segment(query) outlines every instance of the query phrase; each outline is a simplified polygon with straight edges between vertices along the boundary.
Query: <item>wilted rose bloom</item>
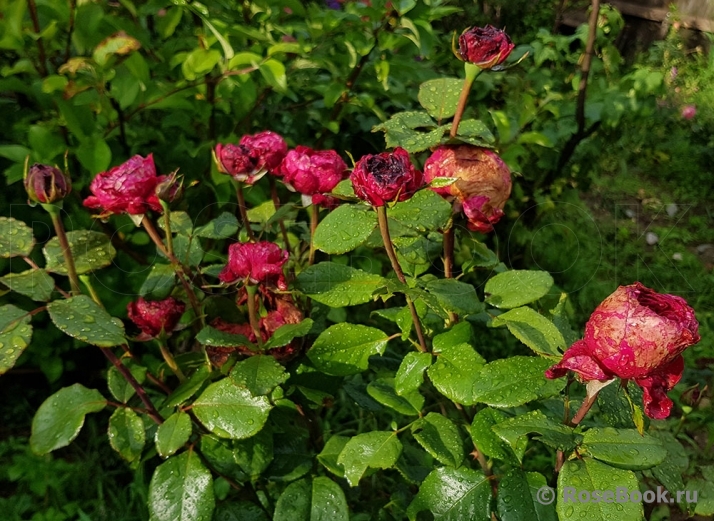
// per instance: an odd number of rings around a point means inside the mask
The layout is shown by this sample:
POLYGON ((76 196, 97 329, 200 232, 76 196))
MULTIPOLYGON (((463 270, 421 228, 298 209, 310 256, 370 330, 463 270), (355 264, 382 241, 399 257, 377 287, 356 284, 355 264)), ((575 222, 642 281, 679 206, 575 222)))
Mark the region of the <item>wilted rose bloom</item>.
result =
POLYGON ((502 63, 508 57, 515 46, 508 35, 503 31, 490 25, 483 27, 473 27, 468 29, 461 34, 459 38, 459 51, 463 60, 474 64, 483 69, 489 69, 502 63))
POLYGON ((158 337, 162 330, 168 334, 175 330, 178 323, 185 310, 185 304, 171 296, 163 300, 152 301, 148 301, 141 297, 137 301, 131 302, 127 305, 128 316, 139 328, 145 337, 152 338, 158 337))
POLYGON ((332 150, 317 151, 305 146, 297 146, 295 150, 290 150, 281 164, 279 171, 285 183, 291 188, 304 195, 312 196, 331 192, 344 177, 347 167, 345 163, 336 151, 332 150))
POLYGON ((246 135, 241 138, 240 145, 244 146, 250 150, 250 154, 255 160, 258 167, 271 171, 277 168, 281 163, 288 151, 287 142, 278 134, 271 131, 265 131, 250 135, 246 135))
POLYGON ((136 215, 145 213, 149 210, 160 212, 162 208, 155 191, 157 185, 166 179, 166 176, 157 176, 152 153, 145 158, 137 154, 124 163, 105 172, 99 173, 90 184, 90 190, 93 195, 88 197, 84 200, 84 206, 102 210, 102 215, 125 212, 136 215))
POLYGON ((453 196, 457 199, 455 210, 463 209, 466 215, 469 229, 483 233, 490 232, 503 215, 503 208, 510 195, 512 186, 510 171, 507 165, 496 153, 489 149, 467 145, 439 146, 427 160, 424 166, 425 179, 429 184, 438 177, 457 178, 457 181, 445 187, 431 189, 445 197, 453 196))
POLYGON ((61 200, 71 192, 71 179, 56 167, 35 163, 30 168, 24 180, 24 185, 30 201, 46 204, 55 202, 61 200))
POLYGON ((350 177, 356 196, 376 207, 380 207, 388 203, 409 199, 423 184, 423 174, 412 165, 408 152, 402 148, 397 147, 394 152, 363 156, 356 164, 350 177))
POLYGON ((673 404, 666 394, 680 379, 685 365, 681 354, 685 349, 699 341, 698 326, 694 311, 682 298, 672 295, 657 293, 638 282, 628 286, 621 286, 598 306, 591 316, 586 326, 584 339, 576 342, 566 351, 562 360, 545 373, 549 379, 559 378, 572 369, 583 381, 599 380, 604 381, 617 377, 634 380, 643 390, 645 413, 653 419, 663 419, 668 416, 673 404))
POLYGON ((690 120, 694 118, 696 114, 696 106, 691 104, 683 107, 681 111, 681 117, 687 120, 690 120))
POLYGON ((229 144, 225 145, 219 143, 215 148, 215 155, 219 171, 230 175, 237 181, 248 184, 252 184, 258 180, 267 172, 277 168, 287 153, 287 144, 281 136, 271 131, 266 131, 255 134, 243 136, 238 145, 229 144))
POLYGON ((219 278, 222 282, 229 283, 247 279, 250 284, 275 284, 280 290, 286 290, 287 286, 283 272, 283 265, 287 262, 289 253, 274 243, 263 241, 255 243, 236 243, 229 246, 227 266, 219 273, 219 278))

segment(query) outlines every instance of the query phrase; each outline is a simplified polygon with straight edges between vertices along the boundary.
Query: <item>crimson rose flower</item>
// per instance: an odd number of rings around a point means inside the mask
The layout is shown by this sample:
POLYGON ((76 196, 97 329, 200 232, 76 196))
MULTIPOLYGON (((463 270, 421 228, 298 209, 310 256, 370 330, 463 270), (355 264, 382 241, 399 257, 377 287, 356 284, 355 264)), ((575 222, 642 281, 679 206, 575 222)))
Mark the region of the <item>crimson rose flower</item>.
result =
POLYGON ((279 172, 283 177, 284 182, 291 188, 304 195, 313 196, 313 202, 317 204, 330 201, 323 195, 332 191, 343 178, 348 167, 337 152, 333 150, 317 151, 305 146, 300 145, 289 151, 280 166, 279 172))
POLYGON ((490 69, 502 63, 509 55, 515 46, 508 35, 503 31, 488 24, 486 27, 473 27, 468 29, 461 34, 459 38, 459 52, 463 60, 474 64, 482 69, 490 69))
POLYGON ((275 284, 280 290, 286 290, 287 286, 283 272, 283 266, 288 259, 288 252, 281 249, 277 244, 263 241, 255 243, 236 243, 229 246, 227 266, 219 273, 219 279, 223 282, 230 283, 240 280, 248 279, 250 284, 275 284))
POLYGON ((90 184, 90 190, 93 195, 86 198, 83 203, 85 207, 102 209, 102 217, 115 213, 127 213, 135 215, 146 213, 150 209, 159 212, 163 209, 155 192, 156 186, 167 178, 164 176, 157 176, 152 153, 145 158, 137 154, 124 163, 105 172, 99 173, 90 184))
POLYGON ((24 185, 30 201, 46 204, 55 202, 61 200, 71 192, 71 179, 56 167, 42 164, 36 163, 30 167, 24 180, 24 185))
POLYGON ((503 208, 510 195, 512 186, 510 171, 506 164, 496 153, 489 149, 467 145, 439 146, 427 160, 424 166, 425 180, 430 183, 437 177, 457 178, 457 181, 445 187, 431 189, 445 197, 454 196, 457 200, 455 209, 463 209, 468 221, 468 228, 482 233, 490 232, 503 215, 503 208))
POLYGON ((694 311, 681 297, 665 294, 660 294, 638 283, 627 286, 621 286, 598 306, 591 316, 586 326, 584 339, 576 342, 566 351, 562 360, 546 372, 546 378, 557 379, 573 369, 583 381, 597 380, 605 381, 616 377, 633 380, 643 389, 645 413, 653 419, 663 419, 669 416, 673 403, 666 395, 680 380, 684 367, 682 351, 701 340, 694 311))
POLYGON ((178 323, 185 310, 185 304, 177 299, 171 297, 158 301, 148 301, 141 297, 137 301, 128 303, 127 309, 129 318, 138 326, 145 338, 154 338, 160 335, 162 331, 168 334, 175 330, 178 323))
POLYGON ((385 153, 363 156, 356 164, 350 177, 356 196, 376 207, 380 207, 388 203, 407 200, 423 185, 423 175, 419 170, 415 169, 410 160, 409 153, 401 147, 397 147, 393 153, 385 153))
POLYGON ((276 170, 287 153, 287 144, 279 134, 269 131, 265 131, 252 135, 246 135, 242 137, 238 145, 229 144, 225 145, 219 144, 215 146, 215 155, 217 162, 217 166, 220 172, 231 175, 237 181, 252 184, 261 178, 266 172, 276 170))

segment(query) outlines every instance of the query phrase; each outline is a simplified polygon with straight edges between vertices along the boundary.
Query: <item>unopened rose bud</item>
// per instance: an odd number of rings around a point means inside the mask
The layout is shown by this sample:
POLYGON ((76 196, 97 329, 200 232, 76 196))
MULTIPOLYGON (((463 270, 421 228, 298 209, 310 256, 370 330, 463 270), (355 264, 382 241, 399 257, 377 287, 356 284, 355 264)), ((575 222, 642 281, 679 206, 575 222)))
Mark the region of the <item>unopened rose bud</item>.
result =
POLYGON ((268 284, 277 286, 281 290, 288 289, 283 272, 283 266, 288 260, 288 252, 280 248, 277 244, 263 241, 255 243, 235 243, 230 246, 228 252, 228 263, 218 276, 221 281, 227 283, 231 283, 243 280, 251 284, 268 284))
POLYGON ((157 184, 155 191, 157 197, 160 200, 170 204, 180 198, 183 192, 183 176, 178 175, 176 170, 164 178, 161 182, 157 184))
POLYGON ((473 27, 468 29, 461 34, 459 38, 459 52, 463 60, 472 63, 482 69, 490 69, 504 62, 515 46, 508 35, 503 31, 490 25, 483 27, 473 27))
POLYGON ((408 152, 398 146, 393 153, 385 153, 363 156, 356 164, 350 177, 356 196, 376 207, 381 207, 388 203, 407 200, 423 185, 423 174, 412 165, 408 152))
POLYGON ((24 185, 30 201, 45 204, 53 203, 64 199, 71 191, 71 182, 70 178, 57 168, 52 166, 36 163, 29 168, 24 181, 24 185))
POLYGON ((163 332, 168 335, 176 329, 179 321, 185 310, 185 304, 182 302, 172 297, 157 301, 148 301, 141 297, 136 301, 130 302, 127 307, 128 317, 138 326, 145 338, 154 338, 159 336, 163 332))
POLYGON ((222 173, 230 175, 237 181, 251 185, 257 181, 266 173, 277 169, 287 153, 287 145, 285 141, 279 134, 269 131, 265 131, 256 134, 243 136, 238 145, 230 144, 220 144, 216 145, 214 153, 217 168, 222 173))

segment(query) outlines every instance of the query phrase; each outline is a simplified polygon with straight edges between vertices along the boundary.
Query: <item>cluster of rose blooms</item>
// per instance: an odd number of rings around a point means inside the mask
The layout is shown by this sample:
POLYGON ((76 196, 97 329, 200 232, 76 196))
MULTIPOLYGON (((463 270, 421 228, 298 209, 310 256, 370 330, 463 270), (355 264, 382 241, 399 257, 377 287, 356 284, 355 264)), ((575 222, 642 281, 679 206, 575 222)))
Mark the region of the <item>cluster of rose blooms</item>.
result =
MULTIPOLYGON (((654 418, 667 418, 673 404, 666 394, 680 380, 684 368, 682 351, 700 340, 694 311, 681 297, 659 294, 639 283, 620 287, 597 308, 586 325, 585 337, 568 348, 562 360, 545 374, 550 378, 562 377, 571 369, 584 381, 620 379, 635 381, 644 391, 645 413, 654 418)), ((423 173, 415 168, 407 151, 397 147, 393 152, 363 156, 349 174, 355 195, 375 208, 406 200, 437 178, 450 178, 450 185, 430 188, 454 203, 454 213, 464 212, 469 229, 486 233, 501 217, 512 188, 509 168, 493 150, 467 145, 446 145, 438 147, 425 162, 423 173)), ((242 184, 251 185, 266 174, 276 176, 292 191, 302 194, 304 203, 334 208, 340 201, 329 194, 348 174, 348 167, 336 151, 298 146, 290 151, 281 135, 267 131, 242 137, 238 144, 217 144, 213 154, 218 170, 242 184)), ((300 323, 304 318, 287 289, 283 268, 290 254, 273 242, 248 242, 229 245, 227 264, 218 277, 225 284, 241 283, 236 304, 262 305, 261 319, 253 324, 231 324, 216 318, 212 324, 217 329, 246 336, 252 342, 263 343, 282 325, 300 323)), ((160 212, 181 193, 181 183, 175 172, 166 176, 157 175, 152 156, 143 157, 136 155, 123 164, 97 175, 90 185, 91 195, 84 200, 85 206, 100 210, 102 217, 117 213, 140 215, 150 211, 160 212)), ((173 297, 158 301, 137 300, 128 305, 129 318, 142 330, 139 340, 166 336, 176 329, 186 305, 173 297)), ((469 29, 460 36, 461 59, 485 69, 502 63, 514 47, 504 32, 489 26, 469 29)), ((68 177, 55 167, 34 164, 24 180, 31 200, 48 204, 62 199, 72 189, 68 177)), ((295 355, 295 344, 270 352, 279 359, 295 355)), ((219 366, 232 349, 213 348, 212 357, 219 366)), ((254 354, 247 347, 243 354, 254 354)))

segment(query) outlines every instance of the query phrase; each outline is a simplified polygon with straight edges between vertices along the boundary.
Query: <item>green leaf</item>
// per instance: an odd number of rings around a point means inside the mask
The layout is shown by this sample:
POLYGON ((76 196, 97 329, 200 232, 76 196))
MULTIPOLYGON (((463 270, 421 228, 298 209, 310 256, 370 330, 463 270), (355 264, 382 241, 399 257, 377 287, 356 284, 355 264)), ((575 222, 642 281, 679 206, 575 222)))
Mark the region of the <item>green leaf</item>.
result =
POLYGON ((224 440, 211 435, 202 435, 200 439, 200 454, 205 457, 212 469, 225 476, 236 481, 241 482, 246 481, 248 478, 243 471, 235 459, 233 448, 234 440, 224 440))
POLYGON ((461 121, 459 125, 457 138, 470 144, 478 146, 487 146, 495 141, 495 137, 486 124, 482 120, 467 119, 461 121))
POLYGON ((182 411, 178 411, 167 418, 165 422, 158 427, 155 436, 155 442, 157 451, 161 457, 166 458, 171 456, 185 444, 188 442, 192 429, 191 419, 189 415, 182 411))
POLYGON ((417 391, 423 382, 424 376, 424 371, 429 368, 432 362, 432 355, 428 353, 409 352, 402 361, 396 374, 394 382, 394 387, 397 394, 402 396, 417 391))
POLYGON ((236 386, 230 378, 225 378, 208 386, 198 398, 194 401, 192 410, 198 419, 212 432, 221 437, 237 439, 247 438, 256 434, 261 430, 267 419, 272 406, 265 396, 253 396, 247 388, 236 386))
POLYGON ((671 491, 680 490, 684 490, 685 487, 682 478, 689 466, 689 459, 685 450, 681 443, 676 439, 672 433, 664 431, 654 431, 653 435, 661 440, 668 454, 667 458, 660 464, 652 468, 652 472, 655 477, 666 489, 671 491))
POLYGON ((540 434, 535 439, 553 448, 565 451, 572 450, 582 439, 581 435, 576 435, 572 429, 547 417, 540 411, 533 411, 508 419, 493 426, 492 430, 512 448, 516 449, 527 434, 534 433, 540 434))
POLYGON ((176 279, 176 273, 171 265, 156 263, 152 267, 147 277, 144 281, 139 291, 140 295, 151 300, 162 300, 168 297, 173 289, 176 279))
POLYGON ((331 326, 320 334, 307 354, 317 369, 327 374, 338 376, 342 376, 359 373, 367 369, 369 357, 376 354, 382 354, 385 350, 388 339, 387 335, 381 330, 358 324, 341 323, 331 326))
MULTIPOLYGON (((247 211, 248 220, 251 222, 259 223, 263 225, 267 224, 276 213, 275 205, 272 200, 268 200, 248 210, 247 211)), ((288 207, 280 207, 284 209, 288 207)))
POLYGON ((12 290, 37 301, 46 301, 50 300, 54 287, 54 280, 42 269, 31 269, 20 273, 12 273, 0 278, 0 282, 12 290))
POLYGON ((297 324, 287 324, 280 327, 276 330, 270 338, 263 346, 265 350, 284 346, 290 343, 294 338, 306 336, 312 328, 313 324, 313 320, 308 318, 297 324))
MULTIPOLYGON (((85 274, 110 265, 117 252, 112 245, 108 236, 102 233, 88 230, 67 231, 67 238, 75 264, 77 274, 85 274)), ((50 272, 67 275, 67 271, 62 248, 57 237, 53 237, 46 244, 43 250, 46 261, 46 270, 50 272)))
POLYGON ((428 282, 424 287, 430 294, 434 295, 445 310, 465 315, 479 313, 484 310, 484 304, 480 302, 473 286, 469 284, 457 281, 453 279, 437 279, 428 282))
POLYGON ((339 455, 342 451, 350 438, 345 436, 334 435, 329 438, 320 454, 318 454, 317 458, 320 463, 332 473, 339 477, 344 477, 344 468, 337 462, 339 455))
POLYGON ((366 206, 353 204, 345 204, 330 212, 319 224, 314 235, 314 247, 329 254, 340 254, 348 252, 354 249, 365 241, 376 227, 377 223, 376 213, 366 206))
POLYGON ((141 43, 136 39, 121 32, 103 40, 94 50, 92 57, 95 62, 102 67, 106 65, 111 55, 126 55, 141 48, 141 43))
POLYGON ((221 61, 221 53, 214 49, 206 49, 198 48, 190 52, 182 62, 182 73, 187 80, 194 80, 207 74, 221 61))
POLYGON ((82 426, 86 414, 102 410, 107 402, 97 390, 87 388, 79 384, 75 384, 71 386, 63 388, 46 399, 40 406, 33 419, 30 440, 30 447, 37 455, 43 455, 62 447, 66 446, 77 437, 82 426))
POLYGON ((492 322, 493 327, 498 327, 505 324, 513 335, 539 355, 558 359, 562 356, 562 352, 566 347, 564 338, 558 329, 552 322, 529 307, 519 307, 495 317, 492 322))
POLYGON ((329 262, 321 262, 306 269, 297 276, 296 285, 297 289, 312 299, 331 307, 344 307, 372 301, 372 294, 378 289, 384 286, 387 282, 381 276, 340 264, 329 262))
POLYGON ((315 477, 311 483, 307 480, 296 481, 288 486, 281 495, 277 502, 273 519, 277 521, 349 521, 349 511, 344 493, 339 485, 326 477, 315 477))
POLYGON ((481 452, 487 456, 499 459, 508 463, 519 464, 525 451, 528 440, 525 436, 517 439, 513 447, 497 436, 493 429, 493 426, 504 421, 508 418, 503 412, 490 408, 481 409, 474 417, 470 429, 470 433, 474 444, 481 452))
POLYGON ((367 387, 367 393, 375 400, 381 404, 394 410, 404 415, 411 416, 418 415, 424 404, 424 399, 422 395, 415 391, 401 396, 396 393, 394 389, 394 380, 390 378, 379 378, 369 383, 367 387))
POLYGON ((353 487, 357 485, 367 468, 376 468, 387 469, 394 466, 402 450, 402 445, 395 432, 381 431, 374 431, 353 436, 347 443, 338 458, 338 463, 344 467, 346 480, 353 487))
POLYGON ((274 59, 269 59, 259 65, 259 70, 267 84, 274 88, 277 92, 284 93, 288 92, 287 83, 287 78, 285 66, 280 62, 274 59))
POLYGON ((203 345, 221 347, 236 347, 245 346, 250 348, 257 349, 254 344, 250 342, 248 338, 242 335, 234 334, 221 331, 210 326, 205 326, 196 336, 196 340, 203 345))
POLYGON ((179 234, 174 237, 173 243, 175 256, 183 263, 192 266, 198 266, 201 262, 203 258, 204 252, 198 240, 191 237, 188 237, 182 234, 179 234))
POLYGON ((171 395, 169 395, 163 405, 166 408, 174 407, 184 402, 194 395, 201 387, 205 381, 210 375, 211 372, 209 368, 202 364, 195 373, 177 387, 171 395))
POLYGON ((464 81, 457 78, 445 78, 447 77, 430 80, 425 82, 420 85, 418 95, 418 101, 428 112, 434 118, 438 121, 454 116, 464 81))
POLYGON ((466 468, 453 469, 446 466, 432 471, 419 487, 419 491, 407 510, 407 514, 410 521, 416 521, 418 513, 424 510, 429 510, 435 520, 452 521, 490 521, 491 486, 489 481, 482 473, 466 468))
POLYGON ((458 427, 449 419, 442 415, 437 413, 428 413, 423 419, 419 420, 412 425, 411 431, 416 441, 433 457, 443 464, 454 467, 459 467, 464 459, 463 442, 460 435, 458 427))
POLYGON ((108 435, 110 444, 114 450, 118 452, 122 458, 130 462, 140 458, 142 452, 145 444, 145 431, 143 422, 139 416, 131 409, 127 408, 117 408, 109 419, 108 435))
POLYGON ((24 223, 15 219, 6 217, 0 217, 0 258, 8 258, 16 256, 26 256, 30 254, 35 244, 32 229, 24 223))
MULTIPOLYGON (((511 469, 499 482, 497 503, 498 517, 501 521, 557 521, 556 513, 554 504, 543 504, 548 497, 544 496, 542 491, 548 486, 544 476, 535 472, 525 472, 520 469, 511 469)), ((552 491, 553 496, 556 491, 552 491)))
POLYGON ((387 148, 404 147, 408 152, 413 153, 425 150, 434 146, 438 145, 446 129, 443 127, 438 127, 433 119, 423 112, 403 112, 392 115, 388 121, 373 127, 372 132, 385 131, 385 139, 387 148), (426 127, 431 129, 425 132, 413 130, 420 127, 426 127))
POLYGON ((394 207, 388 210, 388 217, 393 220, 406 227, 420 232, 431 231, 437 231, 443 228, 451 217, 452 211, 451 204, 446 201, 442 197, 431 190, 425 189, 417 192, 409 199, 405 201, 397 203, 394 207))
MULTIPOLYGON (((170 211, 170 226, 172 235, 180 234, 188 237, 193 235, 193 219, 186 211, 170 211)), ((166 227, 165 218, 161 218, 158 222, 160 228, 165 231, 166 227)))
POLYGON ((112 157, 111 149, 104 138, 100 134, 95 134, 89 137, 81 138, 80 144, 77 148, 76 153, 77 158, 82 166, 86 168, 89 172, 96 173, 106 171, 111 163, 112 157))
MULTIPOLYGON (((107 381, 108 387, 113 397, 122 403, 127 403, 135 393, 134 389, 113 365, 108 371, 107 376, 107 381)), ((130 372, 140 385, 145 381, 147 369, 134 363, 130 358, 123 358, 122 363, 128 367, 130 372)))
POLYGON ((437 361, 428 370, 428 374, 432 382, 439 392, 451 400, 464 405, 472 405, 476 403, 474 392, 474 383, 477 375, 486 361, 464 339, 471 340, 471 326, 466 322, 461 322, 449 332, 435 336, 433 354, 437 356, 437 361))
POLYGON ((156 468, 152 477, 149 488, 148 504, 150 513, 150 521, 211 521, 215 504, 212 475, 210 471, 205 468, 199 457, 192 449, 177 456, 173 456, 156 468))
POLYGON ((663 463, 668 453, 660 440, 646 433, 642 435, 635 429, 617 429, 610 427, 594 428, 587 430, 584 434, 582 448, 587 450, 592 457, 615 467, 631 470, 645 470, 663 463))
POLYGON ((239 224, 237 218, 233 214, 226 212, 222 212, 219 216, 203 226, 197 227, 194 231, 195 236, 213 239, 224 239, 232 237, 236 234, 239 228, 239 224))
POLYGON ((278 385, 285 382, 289 376, 284 367, 277 362, 272 356, 266 355, 255 355, 235 364, 230 374, 230 378, 236 386, 243 387, 249 390, 253 396, 267 395, 278 385))
POLYGON ((549 360, 541 358, 520 356, 512 356, 506 359, 499 359, 484 366, 478 374, 474 376, 475 383, 473 390, 474 400, 478 403, 484 403, 496 407, 514 407, 541 398, 558 394, 564 385, 563 379, 555 380, 546 379, 544 373, 553 363, 549 360))
POLYGON ((269 428, 265 428, 259 435, 243 440, 233 440, 233 458, 249 478, 254 481, 268 468, 274 457, 273 435, 269 428))
POLYGON ((639 491, 638 480, 632 471, 620 470, 586 457, 565 462, 558 476, 556 511, 560 519, 576 519, 586 521, 620 520, 637 521, 644 519, 644 515, 642 502, 623 501, 614 502, 614 495, 619 487, 631 491, 639 491), (605 496, 599 501, 591 501, 585 502, 579 501, 578 494, 587 492, 591 497, 594 491, 598 491, 603 494, 613 493, 613 501, 609 502, 605 496))
POLYGON ((487 281, 485 287, 485 292, 488 296, 486 302, 496 307, 509 309, 519 307, 539 299, 547 294, 554 282, 550 274, 544 271, 512 270, 498 274, 487 281))
POLYGON ((112 317, 103 309, 96 304, 89 296, 81 295, 63 300, 57 300, 47 305, 47 309, 54 324, 64 333, 80 340, 101 347, 110 347, 126 343, 123 324, 119 319, 112 317))
POLYGON ((0 375, 4 374, 13 367, 24 350, 29 344, 31 340, 33 330, 30 324, 31 316, 25 311, 11 304, 0 306, 0 375))

